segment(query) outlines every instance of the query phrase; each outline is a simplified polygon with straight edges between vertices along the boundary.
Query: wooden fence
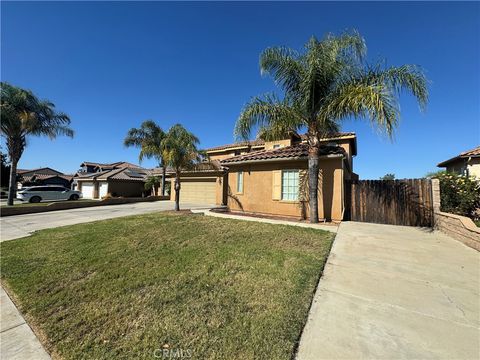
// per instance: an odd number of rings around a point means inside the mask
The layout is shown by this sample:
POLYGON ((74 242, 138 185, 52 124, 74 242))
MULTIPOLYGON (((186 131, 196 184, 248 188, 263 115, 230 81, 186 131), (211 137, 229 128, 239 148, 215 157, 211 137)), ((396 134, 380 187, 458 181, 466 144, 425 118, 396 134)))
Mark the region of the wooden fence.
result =
POLYGON ((347 182, 345 195, 347 200, 345 218, 348 220, 364 222, 399 225, 433 227, 433 205, 431 180, 427 179, 406 179, 404 180, 360 180, 347 182))

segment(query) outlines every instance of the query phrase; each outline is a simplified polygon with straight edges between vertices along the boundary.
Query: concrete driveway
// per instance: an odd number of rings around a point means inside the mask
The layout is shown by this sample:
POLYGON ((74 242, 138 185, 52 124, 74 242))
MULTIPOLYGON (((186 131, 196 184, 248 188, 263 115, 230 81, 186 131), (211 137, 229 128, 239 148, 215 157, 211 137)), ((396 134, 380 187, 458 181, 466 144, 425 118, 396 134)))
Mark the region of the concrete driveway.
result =
POLYGON ((478 252, 440 233, 411 227, 345 222, 340 225, 334 245, 314 299, 307 323, 301 338, 297 359, 303 359, 479 359, 480 352, 480 257, 478 252))
MULTIPOLYGON (((0 217, 0 241, 4 241, 26 236, 30 235, 32 232, 43 229, 76 224, 125 216, 142 214, 160 211, 174 210, 174 201, 159 201, 157 202, 149 202, 115 205, 93 207, 64 210, 33 214, 21 215, 5 217, 0 217)), ((214 207, 216 205, 184 203, 180 203, 180 209, 197 209, 214 207)))

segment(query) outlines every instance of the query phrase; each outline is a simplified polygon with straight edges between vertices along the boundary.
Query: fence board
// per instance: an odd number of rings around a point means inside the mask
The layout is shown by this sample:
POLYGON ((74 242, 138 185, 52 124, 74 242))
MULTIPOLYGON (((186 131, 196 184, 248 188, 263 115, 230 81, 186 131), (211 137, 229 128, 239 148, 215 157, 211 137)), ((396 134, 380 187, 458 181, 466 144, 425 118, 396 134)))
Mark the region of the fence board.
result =
POLYGON ((424 226, 431 227, 433 224, 433 205, 431 181, 428 179, 405 179, 403 180, 363 180, 351 181, 346 184, 347 189, 346 193, 347 203, 346 219, 354 221, 399 225, 416 226, 424 226))

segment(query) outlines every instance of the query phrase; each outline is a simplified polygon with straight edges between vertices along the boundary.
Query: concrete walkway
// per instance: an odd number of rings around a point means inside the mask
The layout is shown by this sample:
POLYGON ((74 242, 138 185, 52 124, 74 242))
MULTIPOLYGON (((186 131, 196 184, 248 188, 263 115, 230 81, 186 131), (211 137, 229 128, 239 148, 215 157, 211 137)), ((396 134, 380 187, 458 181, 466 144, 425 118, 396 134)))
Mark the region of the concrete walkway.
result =
POLYGON ((4 290, 0 286, 0 358, 3 360, 22 360, 33 359, 37 360, 50 359, 50 357, 44 349, 34 334, 4 290))
POLYGON ((257 217, 242 215, 236 215, 228 213, 215 212, 210 209, 198 209, 196 210, 192 210, 192 212, 197 213, 202 213, 209 216, 247 221, 259 222, 263 223, 276 224, 294 226, 328 231, 336 233, 338 228, 338 226, 334 224, 311 224, 306 222, 302 222, 283 220, 265 218, 257 217))
POLYGON ((340 225, 334 245, 314 298, 307 323, 301 338, 297 358, 302 360, 343 359, 478 359, 480 354, 480 256, 478 252, 440 233, 409 227, 347 222, 340 225))

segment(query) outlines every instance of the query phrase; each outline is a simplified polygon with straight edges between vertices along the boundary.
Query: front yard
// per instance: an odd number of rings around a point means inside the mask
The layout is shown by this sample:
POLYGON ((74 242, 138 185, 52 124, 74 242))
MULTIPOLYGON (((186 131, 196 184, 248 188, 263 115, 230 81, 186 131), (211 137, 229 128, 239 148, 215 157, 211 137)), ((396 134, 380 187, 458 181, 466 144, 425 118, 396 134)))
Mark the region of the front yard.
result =
POLYGON ((333 234, 317 230, 215 218, 189 214, 157 213, 40 231, 31 237, 1 243, 2 281, 46 347, 54 356, 67 359, 79 358, 102 359, 135 358, 155 359, 182 353, 193 359, 291 359, 304 324, 317 282, 330 248, 333 234))

